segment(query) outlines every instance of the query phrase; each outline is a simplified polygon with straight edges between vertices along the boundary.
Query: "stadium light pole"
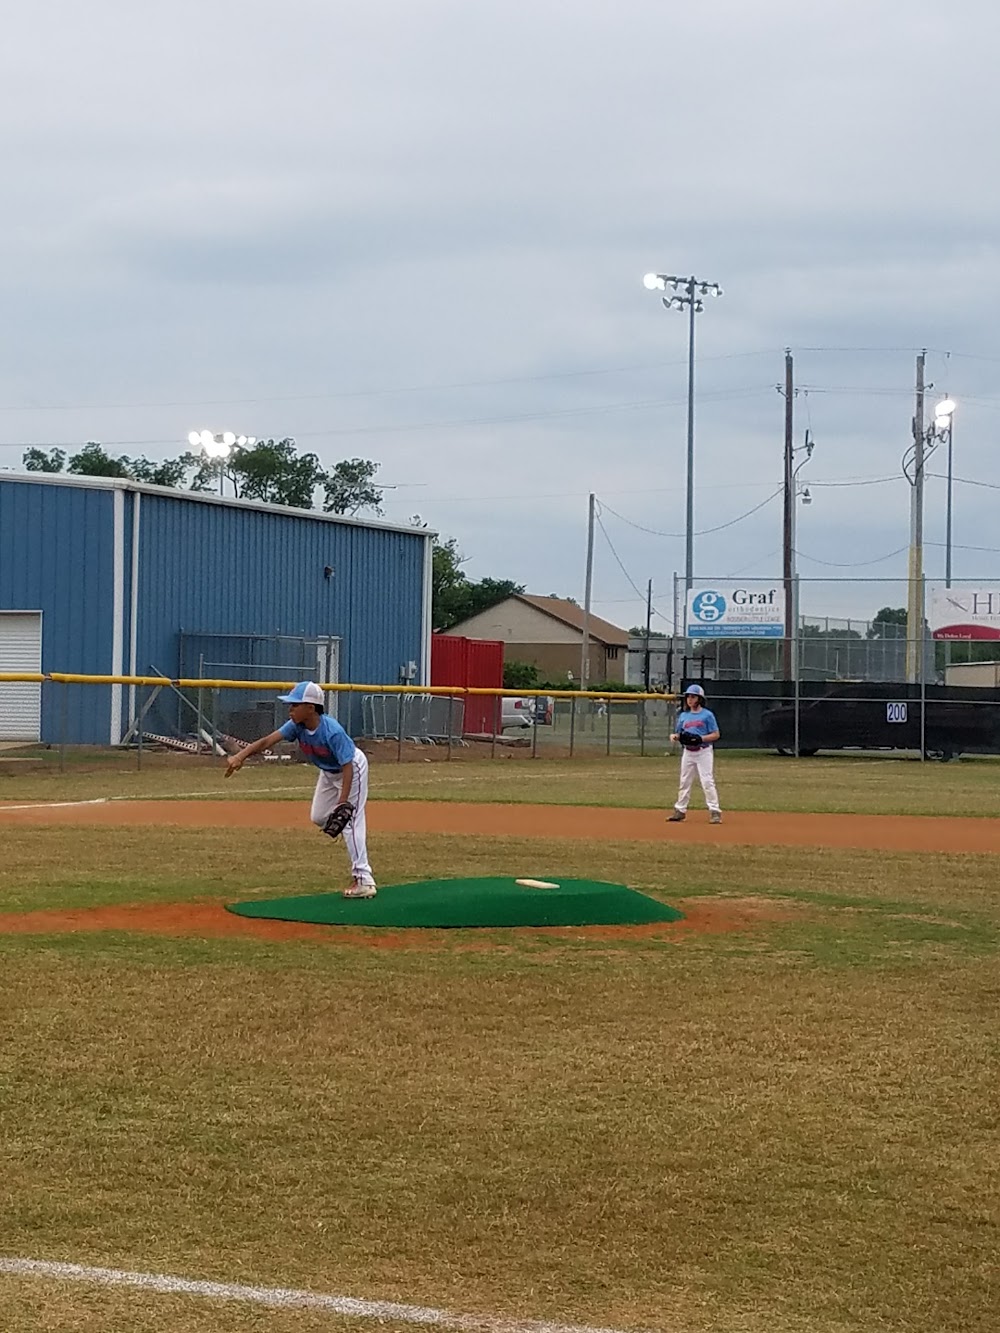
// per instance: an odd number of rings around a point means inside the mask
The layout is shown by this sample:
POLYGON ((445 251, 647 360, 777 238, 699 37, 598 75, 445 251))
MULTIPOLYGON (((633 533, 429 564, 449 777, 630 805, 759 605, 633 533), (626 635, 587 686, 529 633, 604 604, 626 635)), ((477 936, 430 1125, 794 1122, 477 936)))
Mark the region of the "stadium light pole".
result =
POLYGON ((647 290, 664 292, 669 285, 673 294, 661 298, 664 308, 688 312, 688 364, 687 431, 686 521, 685 534, 685 619, 686 615, 686 600, 693 583, 694 495, 694 380, 695 358, 695 316, 704 310, 702 296, 722 297, 723 291, 719 284, 703 281, 693 276, 687 277, 647 272, 642 282, 647 290))
POLYGON ((219 462, 219 493, 221 497, 224 493, 225 462, 236 448, 253 446, 256 442, 256 437, 235 434, 229 431, 217 433, 205 430, 191 432, 188 436, 188 442, 194 448, 200 448, 208 459, 219 462))

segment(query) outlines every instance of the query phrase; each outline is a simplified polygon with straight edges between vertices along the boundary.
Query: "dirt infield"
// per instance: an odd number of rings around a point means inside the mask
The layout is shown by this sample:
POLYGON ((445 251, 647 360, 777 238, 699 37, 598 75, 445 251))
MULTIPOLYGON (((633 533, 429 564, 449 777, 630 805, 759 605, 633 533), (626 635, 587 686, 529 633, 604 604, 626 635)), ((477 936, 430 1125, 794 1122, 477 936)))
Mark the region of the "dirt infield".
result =
MULTIPOLYGON (((873 815, 832 815, 749 812, 726 813, 722 826, 709 826, 704 811, 693 812, 683 824, 667 824, 663 811, 577 807, 405 801, 370 803, 368 824, 375 833, 441 834, 634 842, 717 843, 723 845, 820 847, 887 851, 1000 854, 1000 819, 873 815)), ((0 807, 0 823, 120 826, 133 825, 301 829, 308 821, 304 803, 291 801, 111 801, 104 802, 0 807)))
MULTIPOLYGON (((372 802, 369 807, 370 825, 376 833, 440 834, 630 842, 718 843, 729 846, 789 846, 879 850, 1000 854, 1000 821, 988 819, 728 812, 722 826, 710 826, 703 810, 690 815, 683 824, 667 824, 663 811, 550 806, 404 802, 372 802)), ((120 930, 144 934, 206 938, 239 937, 276 941, 302 940, 383 948, 454 947, 453 932, 424 930, 364 930, 245 918, 226 912, 222 903, 201 901, 0 914, 0 934, 39 934, 120 930)), ((0 828, 5 824, 98 826, 161 826, 301 829, 308 821, 302 802, 290 801, 110 801, 0 807, 0 828)), ((524 933, 602 940, 649 938, 680 940, 692 936, 745 931, 802 909, 758 897, 754 899, 693 899, 677 904, 686 913, 683 921, 633 927, 542 928, 524 933)), ((461 948, 496 948, 483 931, 483 944, 462 943, 461 948)))
MULTIPOLYGON (((37 935, 109 931, 207 939, 237 937, 274 941, 308 941, 337 945, 359 945, 382 949, 453 947, 458 938, 462 949, 496 949, 495 932, 479 931, 481 943, 471 943, 469 931, 457 936, 454 931, 417 929, 401 930, 370 930, 242 917, 227 912, 221 902, 189 902, 172 904, 138 904, 67 910, 54 909, 0 914, 0 933, 37 935)), ((685 914, 683 920, 633 926, 544 927, 518 928, 512 934, 598 941, 653 939, 678 941, 698 935, 744 932, 767 922, 785 920, 802 913, 796 906, 763 898, 738 899, 690 899, 677 904, 685 914)))

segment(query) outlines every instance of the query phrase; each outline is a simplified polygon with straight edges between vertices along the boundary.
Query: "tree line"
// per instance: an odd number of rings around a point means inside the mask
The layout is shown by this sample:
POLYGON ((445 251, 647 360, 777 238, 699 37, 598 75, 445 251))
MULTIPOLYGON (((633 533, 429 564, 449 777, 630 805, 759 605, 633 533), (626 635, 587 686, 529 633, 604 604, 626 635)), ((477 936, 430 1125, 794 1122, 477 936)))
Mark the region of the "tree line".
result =
POLYGON ((28 448, 21 458, 28 472, 110 477, 202 493, 217 490, 221 481, 228 481, 234 497, 306 509, 314 508, 317 492, 322 492, 321 511, 354 516, 362 512, 383 515, 383 490, 375 481, 380 464, 360 458, 342 460, 326 470, 315 453, 299 453, 293 438, 257 440, 252 446, 234 447, 227 459, 211 459, 200 453, 187 452, 163 461, 109 454, 99 442, 90 441, 73 455, 60 448, 28 448))
MULTIPOLYGON (((355 458, 342 460, 326 470, 314 453, 300 453, 293 438, 259 440, 251 446, 235 446, 227 459, 211 459, 200 453, 186 452, 164 461, 110 454, 99 442, 90 441, 74 454, 60 448, 28 448, 21 458, 28 472, 120 478, 148 484, 203 493, 217 491, 221 479, 228 483, 236 498, 312 510, 319 492, 324 513, 354 516, 363 513, 383 515, 383 489, 376 480, 380 465, 370 460, 355 458)), ((462 569, 468 558, 460 552, 455 538, 434 541, 432 616, 435 630, 445 630, 525 589, 521 584, 499 579, 470 580, 462 569)))

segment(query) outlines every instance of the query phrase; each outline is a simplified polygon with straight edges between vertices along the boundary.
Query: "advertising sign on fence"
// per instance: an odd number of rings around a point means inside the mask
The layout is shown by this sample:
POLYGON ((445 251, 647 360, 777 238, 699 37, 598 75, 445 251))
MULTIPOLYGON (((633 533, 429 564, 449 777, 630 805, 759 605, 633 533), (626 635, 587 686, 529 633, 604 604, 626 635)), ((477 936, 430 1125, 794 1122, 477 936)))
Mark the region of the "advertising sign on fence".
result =
POLYGON ((1000 640, 1000 585, 990 588, 980 589, 932 587, 928 619, 934 639, 969 640, 1000 640))
POLYGON ((697 584, 688 590, 685 621, 687 638, 782 638, 785 633, 785 598, 783 586, 760 582, 756 583, 697 584))

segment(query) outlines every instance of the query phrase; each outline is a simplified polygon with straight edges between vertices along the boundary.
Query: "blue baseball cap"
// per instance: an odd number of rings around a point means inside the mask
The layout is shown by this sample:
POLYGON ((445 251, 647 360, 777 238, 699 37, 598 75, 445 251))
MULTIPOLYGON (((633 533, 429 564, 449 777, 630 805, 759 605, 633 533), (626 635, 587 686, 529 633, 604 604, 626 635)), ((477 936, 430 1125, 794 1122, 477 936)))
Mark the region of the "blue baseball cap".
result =
POLYGON ((290 704, 306 703, 320 706, 324 704, 324 694, 319 685, 312 682, 299 682, 288 695, 278 696, 279 701, 290 704))
POLYGON ((684 691, 686 697, 689 696, 696 696, 701 698, 705 698, 705 690, 698 684, 690 684, 684 691))

